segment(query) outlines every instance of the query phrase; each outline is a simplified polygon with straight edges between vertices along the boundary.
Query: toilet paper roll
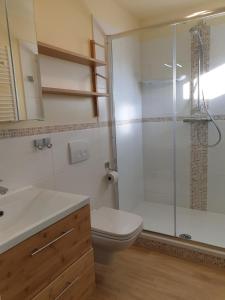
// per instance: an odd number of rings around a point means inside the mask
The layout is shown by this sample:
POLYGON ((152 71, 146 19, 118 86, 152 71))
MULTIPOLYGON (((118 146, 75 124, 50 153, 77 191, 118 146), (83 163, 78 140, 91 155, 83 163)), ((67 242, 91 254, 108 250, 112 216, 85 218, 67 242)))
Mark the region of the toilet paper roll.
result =
POLYGON ((114 171, 109 171, 107 174, 107 179, 109 183, 116 184, 118 181, 118 176, 119 178, 118 172, 114 171))

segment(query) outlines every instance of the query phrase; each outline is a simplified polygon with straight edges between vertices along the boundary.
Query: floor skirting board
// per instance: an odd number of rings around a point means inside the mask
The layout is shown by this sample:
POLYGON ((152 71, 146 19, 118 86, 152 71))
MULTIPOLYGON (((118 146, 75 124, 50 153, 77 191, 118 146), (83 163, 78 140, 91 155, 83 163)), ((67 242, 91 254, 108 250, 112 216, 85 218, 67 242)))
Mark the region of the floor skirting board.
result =
POLYGON ((225 250, 221 248, 213 247, 202 244, 189 241, 183 241, 179 239, 155 233, 147 232, 143 232, 137 240, 135 244, 137 246, 146 248, 153 251, 158 251, 165 254, 179 258, 180 258, 194 262, 203 264, 209 266, 214 266, 222 268, 225 268, 225 250))

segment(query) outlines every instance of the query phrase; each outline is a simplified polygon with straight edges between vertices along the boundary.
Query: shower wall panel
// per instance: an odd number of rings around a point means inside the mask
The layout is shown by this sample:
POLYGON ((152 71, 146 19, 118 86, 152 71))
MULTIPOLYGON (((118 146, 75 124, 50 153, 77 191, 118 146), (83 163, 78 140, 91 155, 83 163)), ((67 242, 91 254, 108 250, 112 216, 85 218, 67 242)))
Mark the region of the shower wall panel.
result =
POLYGON ((113 61, 113 88, 116 124, 117 150, 117 158, 119 177, 118 189, 119 195, 119 208, 124 210, 131 211, 144 200, 143 157, 143 149, 142 126, 141 117, 142 119, 142 98, 140 84, 141 77, 140 66, 140 43, 139 36, 132 36, 128 37, 120 38, 112 41, 113 61))

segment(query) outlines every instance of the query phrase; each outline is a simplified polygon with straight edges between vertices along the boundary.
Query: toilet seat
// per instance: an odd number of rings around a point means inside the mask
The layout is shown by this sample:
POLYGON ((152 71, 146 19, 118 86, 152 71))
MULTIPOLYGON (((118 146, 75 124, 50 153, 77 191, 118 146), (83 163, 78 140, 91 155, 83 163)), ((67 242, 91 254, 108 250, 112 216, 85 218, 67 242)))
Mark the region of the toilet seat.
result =
POLYGON ((101 209, 93 210, 91 214, 91 221, 92 233, 94 236, 112 240, 130 240, 134 237, 138 235, 142 230, 143 221, 141 217, 137 216, 137 215, 126 212, 105 207, 99 208, 101 209))
POLYGON ((93 230, 92 231, 92 236, 98 237, 111 240, 118 241, 127 241, 131 240, 138 235, 142 231, 142 227, 139 227, 133 234, 125 236, 121 236, 115 235, 117 236, 110 234, 112 235, 105 233, 100 232, 93 230))

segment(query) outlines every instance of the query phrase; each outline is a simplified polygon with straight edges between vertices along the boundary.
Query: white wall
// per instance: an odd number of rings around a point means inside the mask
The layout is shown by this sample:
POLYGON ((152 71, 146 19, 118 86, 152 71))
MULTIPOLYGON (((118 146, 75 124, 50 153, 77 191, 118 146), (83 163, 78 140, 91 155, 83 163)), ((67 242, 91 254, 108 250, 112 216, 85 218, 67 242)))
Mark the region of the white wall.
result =
MULTIPOLYGON (((99 102, 100 115, 98 120, 93 117, 92 102, 90 98, 86 99, 58 96, 44 97, 45 121, 41 122, 34 121, 2 124, 0 129, 6 129, 38 127, 60 124, 95 123, 97 128, 92 128, 84 130, 54 133, 46 135, 52 139, 53 146, 52 150, 35 151, 32 143, 35 138, 41 138, 45 135, 0 139, 0 178, 4 180, 3 184, 13 190, 28 185, 36 185, 68 192, 87 194, 91 197, 93 207, 97 207, 102 205, 115 207, 113 188, 105 180, 105 171, 104 162, 112 160, 111 147, 111 129, 107 127, 98 127, 98 121, 109 121, 109 98, 102 98, 99 102), (68 142, 72 139, 81 139, 87 141, 89 145, 90 157, 87 161, 70 166, 68 159, 68 142)), ((101 0, 82 1, 78 0, 36 0, 36 15, 38 40, 44 42, 85 55, 90 55, 89 41, 92 37, 92 29, 91 16, 93 13, 101 24, 106 33, 128 30, 137 26, 137 20, 111 0, 101 0)), ((53 86, 90 89, 90 75, 88 67, 61 61, 47 57, 41 57, 42 82, 53 86)))
MULTIPOLYGON (((223 17, 216 20, 212 20, 211 33, 210 60, 210 71, 212 75, 210 81, 210 85, 215 93, 215 97, 209 101, 209 109, 214 114, 225 115, 225 92, 224 85, 225 63, 225 18, 223 17), (217 73, 213 73, 216 68, 221 68, 221 72, 217 73)), ((214 212, 225 213, 225 120, 221 121, 217 121, 222 133, 222 139, 220 144, 214 148, 209 148, 208 157, 208 209, 214 212)), ((214 126, 210 122, 209 129, 209 142, 214 143, 218 138, 218 134, 214 126)))
MULTIPOLYGON (((217 121, 222 133, 222 140, 220 144, 214 148, 209 148, 208 155, 208 207, 209 211, 221 213, 225 213, 225 156, 225 121, 217 121)), ((216 141, 218 136, 217 131, 210 124, 209 131, 209 140, 211 144, 216 141)), ((223 101, 225 102, 225 98, 223 101)))
POLYGON ((110 159, 111 155, 111 150, 108 132, 108 127, 105 128, 88 129, 84 130, 65 132, 26 137, 10 138, 0 140, 0 153, 1 179, 4 179, 3 185, 8 187, 12 190, 25 186, 32 185, 73 193, 89 195, 91 198, 91 203, 94 208, 103 205, 114 207, 113 188, 109 185, 105 179, 105 174, 104 163, 110 159), (83 140, 88 142, 90 157, 87 161, 72 165, 69 163, 68 150, 68 142, 72 140, 83 140), (53 145, 52 149, 35 150, 33 146, 33 140, 36 138, 41 138, 46 137, 50 137, 53 145))
POLYGON ((173 155, 172 122, 147 122, 143 124, 143 149, 144 171, 144 182, 145 200, 147 201, 160 203, 167 204, 173 204, 173 160, 172 162, 173 155))
MULTIPOLYGON (((143 34, 141 46, 142 68, 142 79, 144 83, 142 86, 143 100, 143 118, 154 117, 171 117, 173 114, 173 69, 166 66, 163 64, 173 65, 174 32, 173 32, 172 27, 167 27, 163 30, 162 28, 154 30, 154 34, 143 34)), ((186 75, 186 79, 177 83, 177 95, 176 112, 178 116, 190 115, 190 101, 184 99, 184 85, 190 81, 191 63, 190 59, 191 55, 191 42, 190 35, 186 25, 185 29, 178 27, 179 30, 176 35, 176 49, 177 53, 176 63, 182 65, 182 68, 177 67, 177 78, 179 79, 186 75)), ((191 25, 187 26, 189 30, 191 25)))

